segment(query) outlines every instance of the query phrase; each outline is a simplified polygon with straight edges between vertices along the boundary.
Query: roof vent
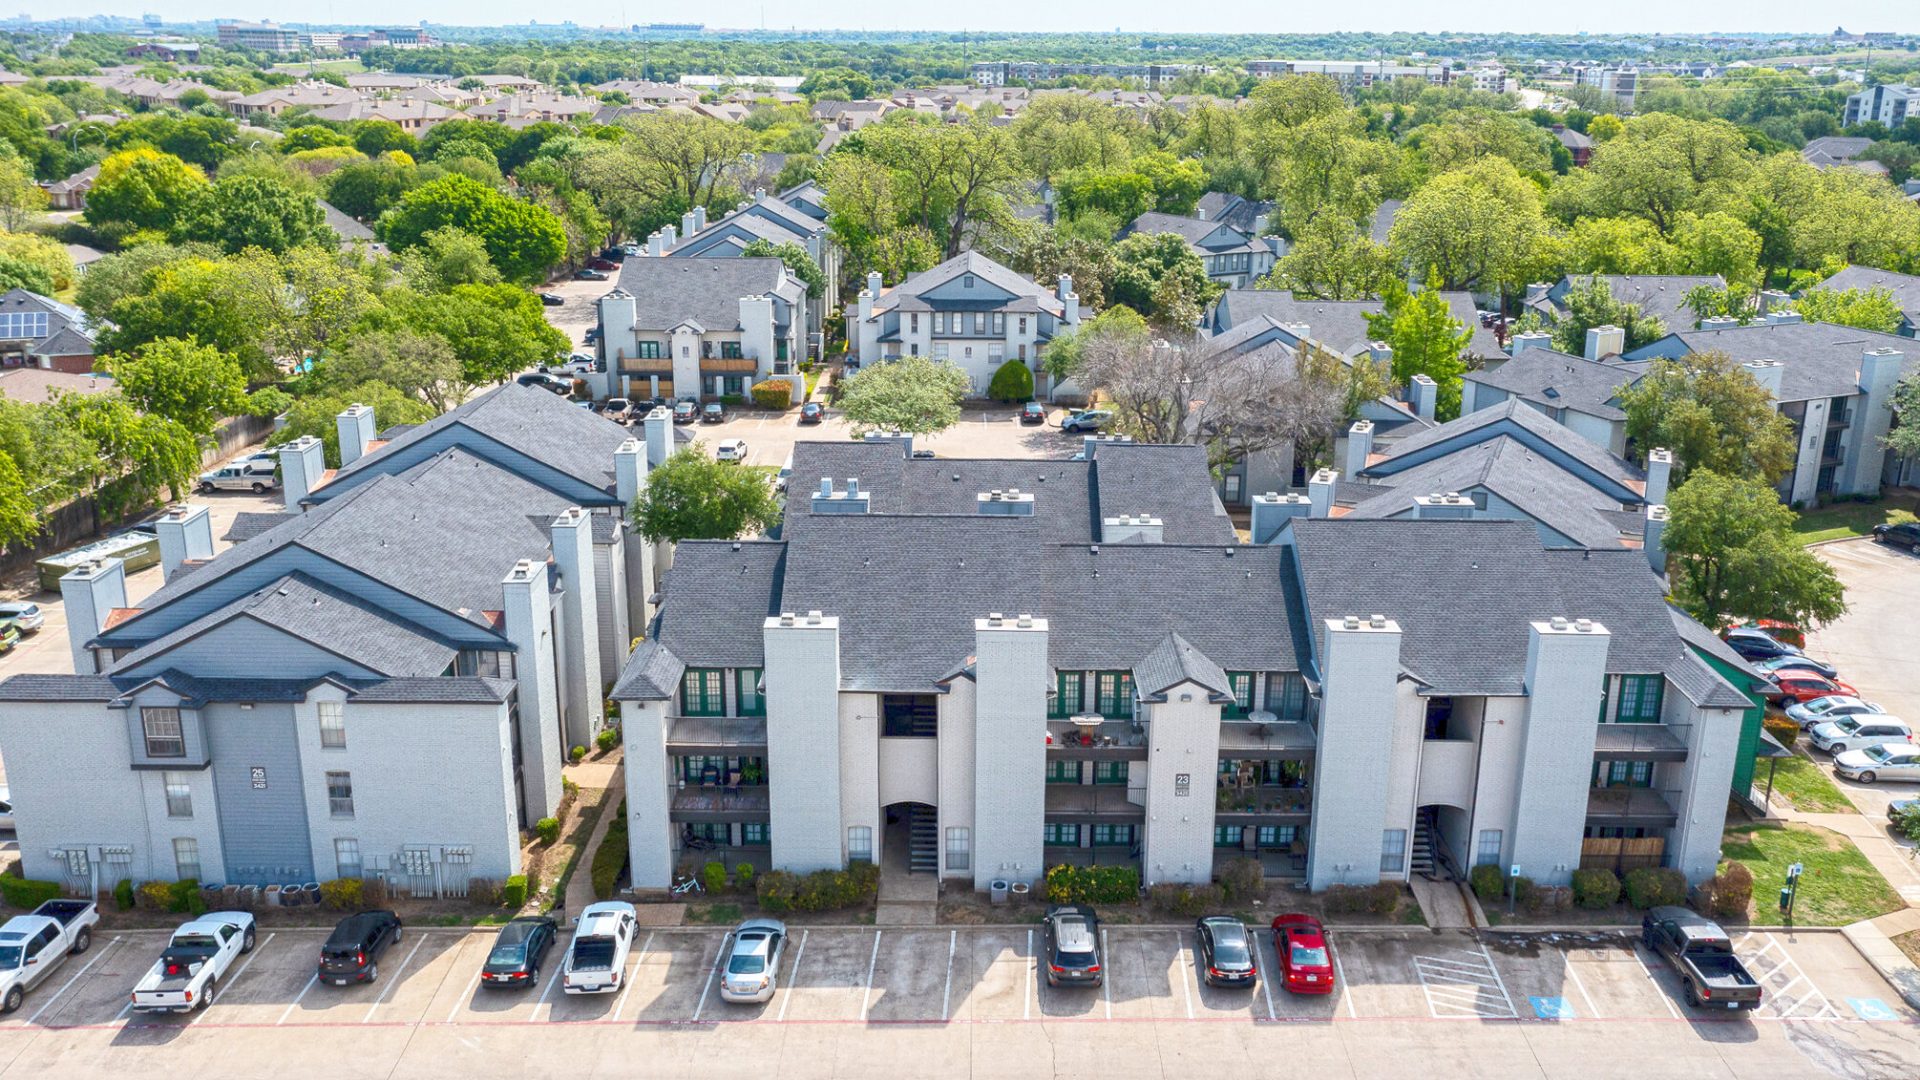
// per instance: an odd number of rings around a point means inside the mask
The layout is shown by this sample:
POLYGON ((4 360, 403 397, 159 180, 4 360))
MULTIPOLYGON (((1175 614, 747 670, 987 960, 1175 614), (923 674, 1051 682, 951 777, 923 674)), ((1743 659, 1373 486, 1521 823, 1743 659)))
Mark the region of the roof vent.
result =
POLYGON ((806 620, 808 625, 820 625, 823 619, 823 613, 818 609, 811 609, 807 614, 806 620))
POLYGON ((1029 613, 1021 613, 1016 620, 1016 626, 1023 628, 1031 628, 1034 624, 1033 616, 1029 613))
POLYGON ((1343 623, 1343 628, 1351 630, 1358 629, 1360 625, 1359 616, 1349 615, 1344 618, 1343 623))
POLYGON ((1555 630, 1564 630, 1568 629, 1569 623, 1567 619, 1561 616, 1555 616, 1550 619, 1550 626, 1555 630))
POLYGON ((1383 629, 1386 625, 1386 617, 1381 614, 1375 614, 1370 617, 1369 624, 1373 629, 1383 629))
POLYGON ((1582 618, 1575 621, 1574 626, 1577 631, 1581 633, 1588 633, 1592 632, 1594 625, 1593 620, 1586 618, 1582 618))
POLYGON ((779 619, 782 626, 793 626, 796 622, 796 613, 789 611, 780 613, 779 619))

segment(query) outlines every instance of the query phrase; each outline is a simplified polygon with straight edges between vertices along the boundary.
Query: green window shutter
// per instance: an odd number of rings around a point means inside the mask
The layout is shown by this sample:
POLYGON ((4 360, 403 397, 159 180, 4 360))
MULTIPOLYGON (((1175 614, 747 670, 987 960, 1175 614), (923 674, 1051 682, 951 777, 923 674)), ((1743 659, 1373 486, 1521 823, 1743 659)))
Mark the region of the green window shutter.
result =
POLYGON ((1254 675, 1250 672, 1227 672, 1233 702, 1223 707, 1223 716, 1235 718, 1244 718, 1252 709, 1254 675))
POLYGON ((1082 673, 1077 671, 1059 671, 1056 677, 1056 693, 1049 715, 1054 718, 1065 718, 1082 713, 1082 696, 1083 690, 1082 673))

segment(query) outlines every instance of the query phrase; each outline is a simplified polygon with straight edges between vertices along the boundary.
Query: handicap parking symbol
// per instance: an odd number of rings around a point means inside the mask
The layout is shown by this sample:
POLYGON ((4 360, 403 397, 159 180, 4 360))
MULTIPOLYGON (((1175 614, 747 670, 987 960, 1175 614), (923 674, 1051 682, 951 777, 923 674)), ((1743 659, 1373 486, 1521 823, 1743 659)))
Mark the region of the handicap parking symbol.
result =
POLYGON ((1884 1002, 1876 998, 1849 998, 1844 999, 1862 1021, 1890 1021, 1898 1019, 1897 1013, 1884 1002))
POLYGON ((1529 996, 1530 1004, 1538 1019, 1545 1020, 1569 1020, 1575 1018, 1575 1012, 1565 997, 1539 996, 1529 996))

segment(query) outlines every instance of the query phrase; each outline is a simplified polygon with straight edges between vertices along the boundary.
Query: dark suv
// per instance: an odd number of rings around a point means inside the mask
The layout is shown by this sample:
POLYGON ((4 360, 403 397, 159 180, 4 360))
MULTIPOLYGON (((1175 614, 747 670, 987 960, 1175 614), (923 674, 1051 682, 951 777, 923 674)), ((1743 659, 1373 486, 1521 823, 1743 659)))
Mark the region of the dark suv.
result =
POLYGON ((1872 531, 1874 539, 1884 544, 1905 547, 1910 551, 1920 553, 1920 524, 1905 522, 1891 525, 1884 524, 1875 526, 1872 531))
POLYGON ((1048 908, 1044 922, 1044 951, 1047 983, 1051 986, 1066 984, 1094 987, 1100 986, 1103 978, 1099 941, 1099 919, 1092 908, 1078 905, 1055 905, 1048 908))
POLYGON ((338 986, 352 982, 372 982, 377 978, 379 957, 394 943, 400 940, 402 933, 401 920, 393 911, 363 911, 340 921, 322 948, 317 977, 338 986))

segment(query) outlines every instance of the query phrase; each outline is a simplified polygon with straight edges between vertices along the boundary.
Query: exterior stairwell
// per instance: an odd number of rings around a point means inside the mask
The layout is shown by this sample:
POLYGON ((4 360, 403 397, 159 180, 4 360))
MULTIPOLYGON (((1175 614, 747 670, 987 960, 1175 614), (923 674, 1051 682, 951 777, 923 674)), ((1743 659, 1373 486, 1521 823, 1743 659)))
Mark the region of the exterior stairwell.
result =
POLYGON ((937 814, 933 808, 916 805, 908 807, 909 845, 909 871, 915 873, 937 874, 939 844, 937 814))
POLYGON ((1411 851, 1410 872, 1432 880, 1442 876, 1437 872, 1432 815, 1430 810, 1422 809, 1417 816, 1411 851))

